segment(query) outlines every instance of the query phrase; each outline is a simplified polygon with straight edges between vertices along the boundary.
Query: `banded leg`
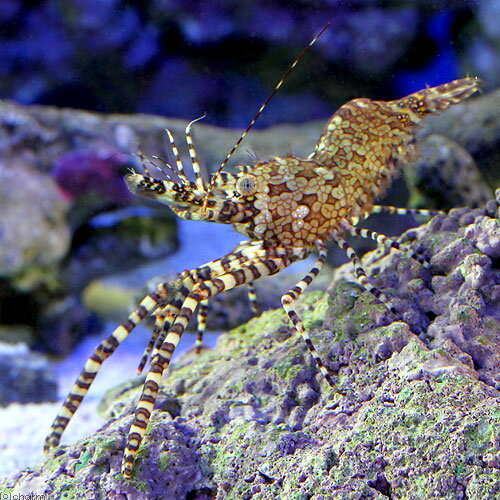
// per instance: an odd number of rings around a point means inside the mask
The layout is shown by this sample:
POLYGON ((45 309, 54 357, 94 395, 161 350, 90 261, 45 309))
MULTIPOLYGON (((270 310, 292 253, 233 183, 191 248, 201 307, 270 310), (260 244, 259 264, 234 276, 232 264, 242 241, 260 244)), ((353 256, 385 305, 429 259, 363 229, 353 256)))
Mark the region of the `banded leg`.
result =
MULTIPOLYGON (((189 181, 187 178, 182 162, 178 149, 175 143, 174 137, 169 129, 165 129, 167 136, 169 140, 170 147, 174 155, 175 160, 177 169, 176 173, 180 180, 183 185, 189 185, 189 181)), ((152 157, 158 159, 158 157, 152 157)))
MULTIPOLYGON (((182 284, 178 287, 176 296, 172 298, 170 302, 162 310, 157 316, 154 331, 141 361, 142 369, 150 354, 152 359, 155 357, 164 341, 167 334, 171 326, 175 320, 186 297, 189 293, 195 283, 202 280, 196 277, 200 270, 199 268, 191 271, 183 271, 177 281, 182 284)), ((202 274, 207 275, 207 273, 202 274)))
POLYGON ((198 121, 203 119, 206 116, 204 115, 192 121, 187 125, 185 132, 187 144, 193 170, 195 177, 195 183, 197 187, 201 190, 205 191, 205 187, 201 173, 201 170, 199 162, 197 158, 196 150, 194 146, 191 134, 191 129, 192 125, 198 121))
POLYGON ((374 205, 372 209, 371 213, 379 213, 388 214, 395 215, 393 214, 402 215, 420 215, 430 217, 441 214, 445 214, 446 212, 439 210, 418 209, 418 208, 413 209, 407 208, 401 208, 392 206, 374 205))
MULTIPOLYGON (((168 303, 164 307, 160 308, 156 311, 154 328, 147 346, 144 351, 137 369, 137 374, 140 375, 151 354, 163 342, 165 335, 164 331, 169 329, 179 311, 179 307, 190 289, 184 285, 190 286, 186 279, 187 277, 192 278, 188 271, 184 271, 175 281, 162 284, 170 290, 168 303)), ((192 286, 193 281, 190 282, 192 286)))
POLYGON ((319 251, 319 257, 313 267, 305 277, 290 290, 281 297, 281 302, 295 329, 299 332, 306 344, 321 373, 331 387, 337 392, 339 392, 337 387, 315 348, 313 343, 299 316, 293 308, 293 305, 297 299, 304 291, 318 274, 326 261, 327 255, 327 250, 323 242, 318 240, 316 244, 319 251))
MULTIPOLYGON (((195 351, 198 355, 201 351, 203 346, 203 337, 206 329, 209 306, 208 301, 203 301, 200 305, 197 316, 197 336, 195 344, 195 351)), ((163 341, 166 334, 162 337, 158 338, 158 333, 154 332, 149 344, 143 356, 140 366, 140 373, 155 343, 159 347, 163 341)), ((247 283, 248 291, 248 297, 250 302, 252 313, 258 314, 258 308, 256 302, 257 299, 253 282, 247 283)))
POLYGON ((159 305, 165 300, 168 295, 167 289, 159 286, 156 291, 145 297, 141 302, 138 308, 129 315, 127 321, 119 326, 104 340, 95 348, 94 352, 87 361, 83 369, 70 392, 66 398, 50 429, 49 433, 45 441, 44 448, 45 454, 59 444, 62 435, 70 420, 78 408, 87 393, 99 370, 102 364, 128 336, 139 323, 148 315, 155 311, 159 305))
POLYGON ((256 316, 259 312, 257 304, 257 296, 255 290, 255 286, 253 282, 251 282, 247 284, 248 292, 248 297, 252 311, 256 316))
MULTIPOLYGON (((205 264, 196 269, 182 272, 177 280, 178 295, 168 304, 169 320, 162 325, 158 323, 155 327, 149 343, 144 353, 138 368, 140 374, 154 346, 152 357, 154 357, 163 342, 173 320, 178 313, 183 301, 195 283, 216 277, 223 273, 238 269, 253 255, 254 259, 267 257, 268 250, 264 249, 261 242, 250 241, 239 244, 232 253, 220 259, 205 264)), ((298 261, 306 256, 303 249, 299 248, 286 249, 272 249, 276 255, 288 255, 298 261)), ((198 327, 196 347, 196 352, 199 352, 206 325, 206 310, 202 312, 203 306, 202 302, 199 314, 205 315, 198 323, 203 328, 198 327)))
MULTIPOLYGON (((266 251, 252 241, 239 244, 233 253, 218 260, 207 263, 192 271, 184 271, 181 276, 185 283, 188 278, 190 282, 185 284, 190 286, 199 281, 213 278, 225 272, 238 269, 241 265, 248 261, 248 257, 245 254, 250 251, 256 258, 261 257, 266 255, 266 251)), ((206 330, 206 323, 208 311, 208 301, 204 301, 200 305, 197 317, 197 337, 195 347, 195 352, 200 354, 203 344, 203 336, 206 330)), ((249 282, 249 296, 253 312, 259 313, 255 303, 256 299, 253 284, 249 282)), ((163 342, 168 331, 168 325, 155 342, 156 346, 153 356, 163 342)))
POLYGON ((206 325, 208 310, 208 301, 201 302, 197 317, 197 335, 195 348, 195 352, 198 354, 201 352, 203 344, 203 336, 206 330, 206 325))
MULTIPOLYGON (((209 308, 208 301, 203 301, 200 305, 197 316, 197 335, 195 349, 195 351, 198 355, 201 351, 203 346, 203 337, 206 330, 207 319, 209 308)), ((258 314, 258 309, 256 303, 256 298, 255 289, 252 282, 247 284, 248 290, 248 296, 250 303, 252 312, 255 314, 258 314)))
POLYGON ((407 254, 412 258, 419 262, 422 266, 427 268, 431 268, 431 266, 427 260, 422 256, 410 249, 401 246, 399 242, 387 236, 371 230, 356 227, 352 226, 348 226, 348 229, 351 235, 374 240, 380 245, 396 249, 407 254))
MULTIPOLYGON (((196 283, 185 299, 162 345, 153 357, 150 367, 128 436, 122 464, 122 471, 125 477, 130 478, 132 474, 133 463, 143 437, 155 403, 164 371, 168 368, 171 358, 188 323, 199 304, 222 292, 248 283, 261 277, 278 273, 293 262, 293 252, 291 258, 284 256, 250 259, 247 264, 237 269, 221 275, 216 278, 196 283)), ((303 253, 297 251, 297 256, 303 253)))
POLYGON ((387 307, 391 313, 396 314, 396 309, 391 305, 387 296, 381 291, 370 283, 359 258, 352 247, 337 233, 332 233, 332 237, 334 240, 346 253, 353 265, 357 281, 368 291, 387 307))
MULTIPOLYGON (((157 315, 154 331, 151 337, 148 345, 144 353, 138 368, 138 373, 140 374, 149 358, 153 359, 162 345, 169 330, 176 318, 179 312, 179 307, 174 304, 168 304, 163 310, 161 314, 157 315)), ((189 292, 187 289, 181 300, 181 304, 189 292)))
POLYGON ((154 166, 154 164, 145 156, 141 146, 139 144, 138 146, 136 155, 139 159, 143 169, 146 174, 146 175, 151 176, 152 174, 148 167, 148 163, 149 164, 154 166))
MULTIPOLYGON (((137 374, 140 375, 152 352, 153 352, 153 356, 156 351, 163 342, 165 336, 176 317, 179 311, 178 307, 175 306, 175 301, 174 301, 162 309, 156 316, 154 328, 148 344, 142 356, 137 369, 137 374)), ((182 301, 188 292, 186 290, 186 294, 182 297, 182 301)))
POLYGON ((166 312, 162 312, 156 315, 154 328, 147 346, 144 351, 138 366, 137 369, 137 375, 141 374, 154 346, 164 324, 166 319, 166 312))
MULTIPOLYGON (((163 342, 172 322, 178 312, 178 307, 173 311, 173 306, 177 303, 182 302, 194 283, 207 279, 229 270, 235 268, 248 260, 243 254, 242 250, 247 249, 244 243, 238 245, 233 253, 220 259, 205 264, 196 269, 182 272, 176 281, 183 284, 178 286, 180 292, 184 287, 184 293, 171 302, 164 310, 159 312, 156 316, 155 326, 147 346, 142 356, 136 372, 141 374, 148 359, 152 351, 155 353, 159 348, 163 342), (170 321, 165 321, 168 314, 170 321)), ((198 319, 198 327, 196 345, 196 352, 200 352, 204 332, 206 328, 206 321, 207 311, 205 305, 201 303, 198 319)))
MULTIPOLYGON (((197 336, 195 346, 195 351, 198 355, 200 353, 203 347, 203 337, 206 330, 207 320, 208 313, 209 309, 208 301, 203 301, 200 305, 197 316, 197 336)), ((251 309, 254 314, 258 314, 258 308, 256 302, 257 299, 253 282, 247 284, 248 290, 248 296, 250 303, 251 309)))

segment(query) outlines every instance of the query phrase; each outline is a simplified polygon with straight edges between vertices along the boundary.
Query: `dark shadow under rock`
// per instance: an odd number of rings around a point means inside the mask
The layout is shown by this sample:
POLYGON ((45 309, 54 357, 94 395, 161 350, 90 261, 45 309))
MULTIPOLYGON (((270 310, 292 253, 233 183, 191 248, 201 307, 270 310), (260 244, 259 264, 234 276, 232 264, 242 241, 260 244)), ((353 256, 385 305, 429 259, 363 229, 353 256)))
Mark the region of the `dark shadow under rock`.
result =
POLYGON ((59 499, 69 492, 74 498, 195 499, 279 499, 286 498, 361 499, 486 499, 500 496, 500 423, 499 400, 500 272, 497 265, 500 252, 498 205, 492 202, 484 209, 459 209, 403 235, 406 245, 430 258, 431 269, 424 268, 404 253, 379 249, 363 259, 371 279, 391 297, 400 317, 391 319, 383 306, 353 281, 352 270, 348 265, 337 270, 328 294, 318 291, 304 295, 298 309, 322 359, 336 377, 340 393, 336 393, 323 381, 301 338, 291 332, 283 310, 268 311, 220 338, 217 348, 183 357, 169 373, 135 463, 133 480, 127 482, 119 472, 126 435, 139 394, 138 387, 124 392, 110 413, 114 416, 97 434, 68 448, 60 448, 44 464, 9 477, 0 491, 15 494, 38 493, 59 499))

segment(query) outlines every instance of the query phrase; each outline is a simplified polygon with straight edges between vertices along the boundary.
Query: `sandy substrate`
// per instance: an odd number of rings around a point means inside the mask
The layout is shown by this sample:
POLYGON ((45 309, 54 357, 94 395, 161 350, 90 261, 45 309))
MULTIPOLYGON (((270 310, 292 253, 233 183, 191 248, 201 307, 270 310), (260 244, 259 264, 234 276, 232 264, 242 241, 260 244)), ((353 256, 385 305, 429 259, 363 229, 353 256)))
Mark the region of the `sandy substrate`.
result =
MULTIPOLYGON (((111 324, 98 336, 89 337, 76 348, 70 357, 56 365, 56 370, 59 386, 59 403, 23 404, 15 403, 0 409, 0 475, 5 475, 20 469, 32 466, 44 458, 42 448, 45 437, 63 399, 67 394, 89 355, 102 338, 111 332, 115 325, 111 324)), ((138 327, 136 332, 120 347, 116 354, 106 361, 87 396, 63 436, 62 444, 70 444, 95 432, 105 421, 97 414, 97 407, 106 391, 133 377, 142 352, 149 336, 149 331, 144 328, 138 327)), ((186 335, 181 341, 179 348, 174 357, 178 357, 184 351, 192 347, 194 339, 193 335, 186 335)), ((214 346, 218 333, 211 332, 206 335, 206 344, 214 346)))

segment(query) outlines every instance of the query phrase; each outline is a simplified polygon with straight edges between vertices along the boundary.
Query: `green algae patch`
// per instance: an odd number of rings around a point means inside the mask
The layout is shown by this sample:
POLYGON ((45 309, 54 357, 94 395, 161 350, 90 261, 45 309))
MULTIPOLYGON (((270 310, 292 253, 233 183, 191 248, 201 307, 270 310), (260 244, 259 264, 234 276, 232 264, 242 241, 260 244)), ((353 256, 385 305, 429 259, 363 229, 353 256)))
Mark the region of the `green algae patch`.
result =
POLYGON ((82 469, 86 467, 89 462, 93 457, 94 454, 89 451, 87 451, 80 456, 75 467, 75 472, 77 472, 82 469))
POLYGON ((241 422, 234 426, 225 426, 221 440, 218 444, 216 451, 212 454, 211 465, 213 472, 213 481, 220 485, 227 481, 236 473, 243 479, 227 492, 227 499, 238 499, 243 498, 251 492, 251 486, 257 476, 267 483, 271 491, 278 496, 270 498, 278 498, 283 492, 282 486, 278 484, 276 479, 290 466, 290 455, 283 456, 283 450, 288 448, 291 442, 303 439, 303 433, 293 433, 286 424, 269 425, 263 426, 254 422, 241 422), (244 467, 240 470, 234 468, 245 456, 247 460, 244 467))
POLYGON ((325 312, 325 317, 330 319, 324 324, 340 336, 339 338, 351 339, 356 336, 376 326, 375 318, 380 317, 387 313, 386 306, 376 299, 373 295, 366 291, 359 285, 349 282, 341 282, 335 286, 327 300, 329 306, 325 312))
POLYGON ((357 300, 364 291, 363 287, 355 282, 347 281, 337 282, 328 297, 328 303, 330 306, 330 312, 334 316, 347 314, 352 310, 357 300))
MULTIPOLYGON (((492 411, 474 382, 463 377, 450 377, 448 381, 436 383, 417 380, 412 382, 403 389, 395 401, 384 405, 383 390, 360 409, 357 418, 358 424, 349 435, 349 439, 338 444, 341 449, 339 466, 333 469, 334 477, 340 480, 354 474, 354 469, 349 465, 351 461, 376 464, 379 456, 384 456, 384 475, 389 478, 398 471, 428 470, 427 474, 410 476, 402 482, 409 486, 399 490, 398 498, 407 499, 428 498, 429 491, 446 478, 463 477, 471 472, 471 464, 480 463, 485 455, 495 451, 493 429, 500 424, 499 410, 492 411), (463 398, 469 399, 470 412, 463 413, 463 398), (470 397, 464 396, 463 389, 469 393, 470 397)), ((491 469, 481 474, 492 474, 500 481, 500 471, 491 469)), ((386 385, 395 383, 390 381, 386 385)))
MULTIPOLYGON (((85 487, 81 480, 73 476, 73 471, 69 474, 65 471, 63 471, 53 479, 52 486, 53 489, 52 494, 54 498, 69 500, 83 498, 85 498, 85 487)), ((102 496, 98 496, 97 498, 102 498, 102 496)))
POLYGON ((67 461, 66 450, 60 453, 59 448, 54 448, 54 454, 49 454, 47 459, 45 463, 45 467, 46 467, 48 471, 53 472, 59 471, 62 465, 67 461))
POLYGON ((452 232, 448 232, 444 231, 446 232, 433 233, 427 236, 426 241, 429 246, 432 253, 437 253, 447 246, 451 241, 455 241, 456 237, 456 234, 452 232))
POLYGON ((235 328, 228 333, 222 336, 217 346, 225 350, 238 349, 245 345, 251 344, 266 336, 271 332, 282 326, 288 325, 288 319, 284 310, 280 308, 263 312, 260 316, 253 318, 246 323, 235 328))
POLYGON ((221 432, 222 439, 218 448, 216 457, 214 463, 218 469, 225 470, 236 457, 240 457, 244 455, 246 449, 250 446, 256 446, 259 442, 259 436, 263 430, 260 424, 252 421, 248 422, 239 421, 233 426, 224 426, 221 432))
POLYGON ((275 375, 282 381, 290 381, 294 379, 302 370, 302 363, 290 363, 290 360, 286 360, 283 362, 274 364, 270 369, 269 367, 269 372, 275 375))
POLYGON ((199 377, 207 376, 214 368, 214 363, 220 360, 220 356, 210 349, 207 349, 198 354, 193 351, 185 354, 178 360, 173 363, 169 369, 163 376, 163 386, 167 388, 175 386, 182 381, 186 382, 186 386, 189 386, 188 382, 192 380, 195 374, 199 377))
POLYGON ((481 456, 490 451, 494 451, 493 444, 495 437, 495 429, 489 421, 484 420, 482 421, 468 423, 464 428, 464 436, 467 440, 467 450, 469 453, 473 451, 475 455, 481 456))
POLYGON ((329 306, 328 299, 329 299, 329 295, 321 291, 305 292, 299 299, 297 309, 302 311, 301 316, 306 329, 310 329, 320 327, 326 319, 329 306))

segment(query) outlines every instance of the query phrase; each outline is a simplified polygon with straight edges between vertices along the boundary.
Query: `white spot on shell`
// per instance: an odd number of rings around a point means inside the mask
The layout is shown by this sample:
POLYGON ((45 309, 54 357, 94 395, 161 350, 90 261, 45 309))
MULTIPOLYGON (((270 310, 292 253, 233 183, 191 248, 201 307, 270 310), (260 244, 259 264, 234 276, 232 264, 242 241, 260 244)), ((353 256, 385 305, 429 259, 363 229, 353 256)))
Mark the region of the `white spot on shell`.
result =
POLYGON ((341 186, 337 186, 339 187, 333 188, 330 192, 330 193, 332 197, 340 200, 344 198, 345 197, 345 193, 342 187, 341 186))
POLYGON ((302 219, 304 218, 309 214, 310 210, 308 206, 304 205, 299 205, 292 213, 292 217, 295 219, 302 219))
POLYGON ((333 117, 328 124, 327 129, 331 131, 337 129, 340 124, 342 121, 342 117, 338 115, 337 115, 333 117))
POLYGON ((263 234, 265 232, 266 228, 266 224, 257 224, 259 225, 255 226, 254 232, 257 234, 263 234))
POLYGON ((255 216, 254 221, 257 224, 261 224, 265 223, 265 215, 261 213, 255 216))
POLYGON ((265 196, 267 197, 261 197, 254 202, 254 207, 259 210, 267 210, 268 208, 269 197, 265 196))
POLYGON ((335 176, 333 171, 324 167, 316 167, 315 169, 314 167, 314 172, 319 176, 327 180, 333 180, 335 176))

